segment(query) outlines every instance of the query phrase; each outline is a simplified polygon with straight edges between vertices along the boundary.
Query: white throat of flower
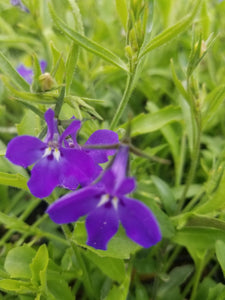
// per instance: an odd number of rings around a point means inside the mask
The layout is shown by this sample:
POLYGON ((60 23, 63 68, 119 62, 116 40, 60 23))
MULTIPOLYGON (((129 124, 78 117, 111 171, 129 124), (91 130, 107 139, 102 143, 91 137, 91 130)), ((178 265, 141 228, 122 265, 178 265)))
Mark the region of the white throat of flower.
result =
MULTIPOLYGON (((103 205, 109 201, 110 200, 110 196, 109 194, 106 194, 102 195, 98 204, 97 207, 99 207, 103 205)), ((117 197, 113 197, 112 200, 112 204, 115 210, 119 209, 118 208, 118 199, 117 197)))
POLYGON ((52 147, 47 147, 49 148, 46 148, 44 153, 43 156, 43 157, 50 156, 48 155, 53 154, 53 156, 58 162, 60 158, 60 150, 59 152, 58 148, 53 148, 52 150, 52 147))

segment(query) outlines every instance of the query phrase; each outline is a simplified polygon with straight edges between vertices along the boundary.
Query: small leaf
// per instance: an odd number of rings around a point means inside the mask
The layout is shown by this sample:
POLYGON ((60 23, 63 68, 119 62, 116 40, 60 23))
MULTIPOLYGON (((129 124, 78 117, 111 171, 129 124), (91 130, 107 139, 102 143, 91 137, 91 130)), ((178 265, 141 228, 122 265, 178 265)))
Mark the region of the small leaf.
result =
POLYGON ((126 64, 116 55, 107 49, 106 49, 98 44, 90 40, 84 36, 70 28, 57 16, 52 6, 50 5, 49 4, 49 9, 52 16, 53 20, 60 30, 67 36, 76 43, 87 50, 99 56, 105 60, 126 71, 127 73, 128 71, 126 64))
POLYGON ((151 178, 159 193, 160 197, 162 201, 166 211, 169 215, 174 214, 174 213, 176 210, 176 200, 170 188, 167 183, 158 177, 152 175, 151 178))
POLYGON ((28 91, 30 90, 30 86, 29 85, 24 79, 24 78, 19 75, 19 74, 13 67, 5 56, 0 52, 0 68, 4 75, 7 75, 8 78, 14 82, 17 86, 26 91, 28 91))
POLYGON ((35 254, 35 251, 31 248, 26 245, 23 246, 14 248, 9 251, 7 257, 6 256, 4 267, 6 271, 10 274, 11 278, 21 278, 30 279, 31 277, 31 272, 29 266, 35 254))
POLYGON ((42 286, 45 286, 46 280, 46 272, 49 261, 48 251, 46 245, 44 244, 41 246, 40 246, 37 252, 30 265, 31 273, 32 273, 31 282, 35 284, 40 282, 42 286))
POLYGON ((48 280, 47 285, 51 296, 53 296, 53 299, 56 300, 74 300, 74 296, 73 296, 69 287, 65 281, 59 278, 57 279, 59 280, 48 280))
POLYGON ((220 240, 216 241, 216 255, 220 265, 223 272, 224 278, 225 276, 225 255, 224 257, 225 249, 225 242, 220 240))
POLYGON ((115 258, 107 257, 101 257, 95 253, 90 251, 85 251, 84 253, 86 257, 94 263, 101 271, 112 279, 118 282, 121 282, 125 277, 125 266, 123 260, 115 258))

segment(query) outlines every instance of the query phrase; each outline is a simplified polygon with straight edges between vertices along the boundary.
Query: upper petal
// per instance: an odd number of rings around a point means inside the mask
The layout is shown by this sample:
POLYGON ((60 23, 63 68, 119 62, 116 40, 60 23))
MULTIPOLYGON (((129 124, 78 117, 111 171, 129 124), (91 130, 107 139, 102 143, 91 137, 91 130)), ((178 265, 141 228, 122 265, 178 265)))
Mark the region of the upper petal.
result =
POLYGON ((70 135, 71 135, 73 142, 76 145, 77 144, 76 139, 76 135, 78 130, 80 129, 81 125, 81 121, 79 120, 74 120, 65 130, 62 134, 60 138, 60 144, 62 144, 66 137, 70 135))
MULTIPOLYGON (((110 130, 105 129, 101 129, 94 132, 89 138, 85 144, 86 145, 108 145, 117 144, 119 141, 118 134, 110 130)), ((108 161, 108 156, 114 154, 116 150, 114 149, 89 149, 87 150, 86 150, 92 157, 96 163, 103 163, 107 161, 108 161)))
POLYGON ((116 154, 113 162, 111 167, 110 168, 114 173, 116 176, 116 184, 115 188, 117 189, 122 183, 126 177, 127 166, 128 158, 128 150, 129 150, 127 146, 121 146, 118 150, 116 154))
POLYGON ((116 211, 113 206, 110 202, 107 202, 107 203, 97 208, 92 212, 89 214, 86 220, 86 227, 88 234, 88 238, 87 245, 91 246, 97 249, 107 250, 107 245, 110 239, 115 235, 118 230, 119 224, 118 216, 116 211))
POLYGON ((53 110, 52 109, 48 109, 45 113, 45 115, 44 115, 48 128, 46 139, 46 143, 47 142, 51 140, 53 140, 54 134, 58 134, 57 124, 57 120, 54 118, 54 114, 55 115, 53 110))
POLYGON ((126 231, 127 236, 140 245, 147 248, 152 246, 161 240, 161 234, 159 226, 157 221, 155 217, 147 206, 137 200, 124 197, 122 197, 120 202, 119 200, 118 211, 119 217, 122 224, 126 231))
POLYGON ((22 166, 25 168, 30 165, 34 163, 41 158, 43 154, 46 147, 46 144, 42 142, 42 141, 35 137, 29 136, 23 135, 25 136, 20 136, 16 137, 10 141, 7 147, 6 156, 12 163, 22 166))
POLYGON ((99 189, 93 186, 90 186, 68 194, 64 196, 49 206, 47 212, 52 220, 56 223, 63 224, 77 221, 80 217, 87 214, 94 209, 99 201, 101 195, 99 189))
POLYGON ((40 60, 40 64, 41 72, 44 73, 47 66, 47 62, 44 60, 40 60))
POLYGON ((33 168, 31 172, 31 177, 29 181, 28 182, 28 186, 31 192, 35 197, 42 198, 49 196, 55 187, 60 184, 60 180, 61 164, 55 159, 54 159, 53 155, 48 155, 50 156, 43 157, 33 168))
POLYGON ((132 192, 136 187, 136 183, 134 178, 125 178, 122 182, 118 188, 116 192, 118 196, 119 195, 125 195, 132 192))

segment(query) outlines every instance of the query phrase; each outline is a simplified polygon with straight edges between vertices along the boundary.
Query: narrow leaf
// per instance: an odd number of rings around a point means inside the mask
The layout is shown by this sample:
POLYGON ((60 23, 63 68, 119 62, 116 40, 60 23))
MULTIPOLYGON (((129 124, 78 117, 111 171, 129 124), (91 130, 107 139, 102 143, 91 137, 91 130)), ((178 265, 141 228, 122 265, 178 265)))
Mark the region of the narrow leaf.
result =
POLYGON ((123 26, 126 31, 127 23, 128 13, 127 4, 126 0, 116 0, 116 6, 117 12, 119 16, 123 26))
POLYGON ((19 74, 13 67, 5 56, 0 52, 0 69, 4 74, 5 75, 11 79, 17 86, 26 91, 29 91, 30 87, 29 85, 19 74))
MULTIPOLYGON (((161 129, 164 126, 172 122, 178 121, 182 120, 182 116, 181 111, 179 107, 171 106, 166 107, 160 110, 155 113, 150 113, 146 114, 142 113, 140 114, 132 120, 131 125, 131 135, 134 136, 151 132, 161 129)), ((125 124, 120 127, 124 127, 123 128, 127 126, 127 124, 125 124)))
POLYGON ((49 9, 54 22, 57 26, 65 35, 71 39, 76 43, 87 50, 97 55, 107 61, 127 72, 128 70, 126 64, 116 55, 107 49, 94 42, 90 40, 86 37, 75 31, 67 26, 56 14, 52 6, 53 5, 49 5, 49 9))
POLYGON ((159 47, 163 45, 168 42, 187 29, 191 24, 194 18, 198 11, 199 5, 200 7, 201 0, 197 0, 195 5, 191 13, 176 24, 168 28, 158 35, 151 40, 144 48, 140 53, 140 57, 142 57, 146 54, 154 49, 159 47))
POLYGON ((0 172, 0 184, 14 187, 19 188, 21 188, 25 190, 28 190, 27 183, 27 178, 26 178, 20 174, 10 174, 2 172, 0 172))

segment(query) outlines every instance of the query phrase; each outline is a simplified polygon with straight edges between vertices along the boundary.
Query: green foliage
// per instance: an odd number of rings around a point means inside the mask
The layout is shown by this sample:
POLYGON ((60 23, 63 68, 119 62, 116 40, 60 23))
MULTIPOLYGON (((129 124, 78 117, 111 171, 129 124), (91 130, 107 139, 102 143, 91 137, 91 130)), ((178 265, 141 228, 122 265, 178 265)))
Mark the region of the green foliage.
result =
POLYGON ((225 86, 224 55, 225 1, 213 0, 197 1, 153 0, 118 0, 112 1, 76 0, 22 0, 29 13, 11 5, 9 1, 0 0, 0 209, 1 238, 0 269, 0 299, 20 300, 87 299, 122 300, 148 299, 195 300, 225 300, 224 274, 225 228, 224 199, 225 181, 224 164, 225 144, 224 107, 225 86), (45 111, 50 107, 54 109, 61 132, 68 124, 67 120, 74 116, 82 121, 83 126, 79 133, 79 141, 82 145, 95 130, 109 128, 114 129, 124 143, 131 143, 129 175, 136 178, 137 188, 130 197, 137 199, 149 207, 159 222, 163 238, 162 242, 148 249, 143 249, 127 237, 122 226, 110 242, 106 251, 98 250, 86 245, 87 235, 84 219, 61 229, 49 219, 45 212, 47 205, 68 192, 58 188, 45 200, 35 199, 29 192, 27 184, 32 166, 25 170, 8 162, 4 156, 8 142, 16 135, 31 135, 44 139, 46 131, 43 120, 45 111), (33 81, 30 86, 16 70, 20 63, 33 70, 33 81), (40 62, 43 58, 47 63, 46 74, 41 74, 40 62))

